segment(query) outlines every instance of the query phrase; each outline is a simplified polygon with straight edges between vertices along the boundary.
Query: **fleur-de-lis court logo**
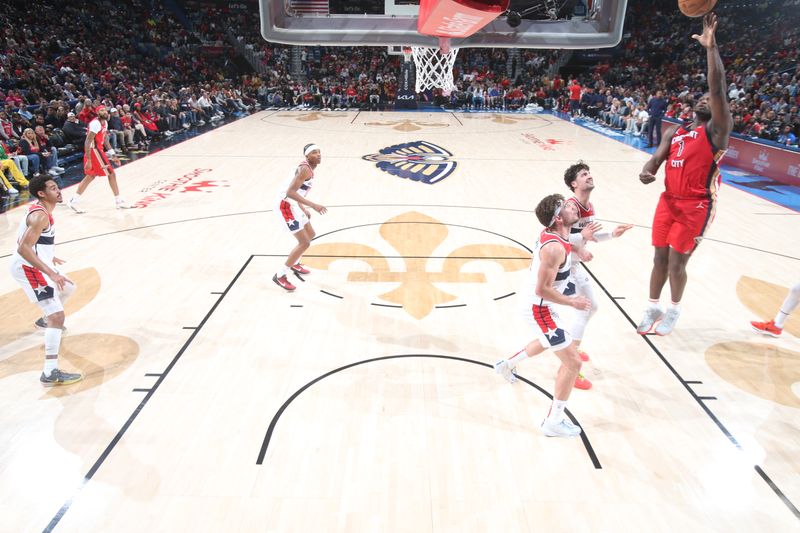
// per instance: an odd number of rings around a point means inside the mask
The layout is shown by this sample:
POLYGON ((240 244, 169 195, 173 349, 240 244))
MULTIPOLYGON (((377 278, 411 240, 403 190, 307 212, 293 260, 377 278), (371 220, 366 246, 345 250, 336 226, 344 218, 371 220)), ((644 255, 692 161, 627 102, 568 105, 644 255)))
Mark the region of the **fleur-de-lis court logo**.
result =
POLYGON ((502 124, 515 124, 524 121, 539 121, 542 119, 536 116, 514 115, 508 115, 496 113, 490 114, 473 114, 465 115, 461 117, 470 120, 490 120, 495 123, 502 124))
POLYGON ((451 159, 453 154, 441 147, 426 141, 414 141, 383 148, 377 153, 362 156, 364 160, 375 162, 377 168, 392 175, 428 184, 435 184, 446 178, 455 170, 457 163, 451 159))
POLYGON ((278 117, 289 117, 302 122, 307 122, 321 120, 324 118, 340 118, 348 116, 343 113, 330 113, 314 111, 316 112, 303 113, 299 114, 293 113, 286 114, 286 113, 275 115, 278 117))
POLYGON ((444 128, 449 127, 449 124, 442 122, 432 122, 404 119, 402 120, 393 120, 378 122, 365 122, 365 126, 381 126, 390 127, 395 130, 404 132, 417 131, 426 127, 437 128, 444 128))
POLYGON ((445 224, 429 216, 416 212, 408 212, 385 221, 380 227, 379 235, 397 251, 405 266, 405 270, 391 270, 389 258, 368 244, 340 242, 316 244, 310 247, 304 255, 304 262, 313 268, 326 269, 337 259, 359 259, 369 267, 368 271, 348 271, 347 281, 357 283, 399 283, 398 287, 380 296, 383 300, 398 304, 414 318, 421 319, 430 314, 436 305, 454 301, 458 297, 436 287, 433 283, 486 283, 486 275, 481 272, 463 272, 463 266, 472 261, 491 261, 500 265, 507 272, 520 270, 529 267, 530 254, 516 247, 489 243, 460 246, 443 258, 441 271, 433 271, 428 268, 434 252, 448 238, 449 230, 445 224))

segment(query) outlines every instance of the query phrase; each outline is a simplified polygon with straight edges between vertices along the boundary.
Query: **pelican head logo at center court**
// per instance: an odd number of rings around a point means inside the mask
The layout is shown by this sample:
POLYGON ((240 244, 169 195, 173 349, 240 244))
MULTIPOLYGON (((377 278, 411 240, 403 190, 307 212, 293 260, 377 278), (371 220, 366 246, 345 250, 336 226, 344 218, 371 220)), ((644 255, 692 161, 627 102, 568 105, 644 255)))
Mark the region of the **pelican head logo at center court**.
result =
POLYGON ((364 160, 375 162, 378 169, 395 176, 428 184, 435 184, 446 178, 455 170, 457 163, 451 159, 453 154, 441 147, 426 141, 414 141, 395 145, 382 149, 377 153, 363 156, 364 160))

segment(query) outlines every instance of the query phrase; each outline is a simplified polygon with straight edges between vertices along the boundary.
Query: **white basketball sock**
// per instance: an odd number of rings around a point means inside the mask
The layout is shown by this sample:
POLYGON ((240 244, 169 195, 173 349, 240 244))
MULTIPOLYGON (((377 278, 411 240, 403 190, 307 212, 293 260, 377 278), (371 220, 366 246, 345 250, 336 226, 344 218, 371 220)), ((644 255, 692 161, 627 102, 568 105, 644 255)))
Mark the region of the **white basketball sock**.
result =
POLYGON ((522 361, 528 358, 528 356, 524 348, 506 360, 509 367, 513 369, 522 361))
POLYGON ((58 361, 56 357, 52 358, 45 357, 43 372, 46 377, 49 377, 52 371, 58 368, 58 361))
POLYGON ((649 299, 649 303, 648 308, 655 309, 661 309, 660 303, 660 299, 649 299))
POLYGON ((60 328, 50 327, 49 324, 45 331, 45 355, 56 356, 59 354, 60 345, 62 334, 62 329, 60 328))
POLYGON ((43 371, 45 376, 49 376, 52 371, 58 367, 58 362, 57 357, 59 352, 62 333, 61 328, 57 328, 47 327, 45 330, 45 362, 43 371))
POLYGON ((554 399, 549 413, 548 414, 547 419, 556 422, 561 420, 564 415, 564 412, 567 402, 566 400, 558 400, 554 399))
POLYGON ((774 320, 776 327, 783 328, 785 322, 788 317, 800 303, 800 282, 799 284, 794 285, 788 294, 774 320))

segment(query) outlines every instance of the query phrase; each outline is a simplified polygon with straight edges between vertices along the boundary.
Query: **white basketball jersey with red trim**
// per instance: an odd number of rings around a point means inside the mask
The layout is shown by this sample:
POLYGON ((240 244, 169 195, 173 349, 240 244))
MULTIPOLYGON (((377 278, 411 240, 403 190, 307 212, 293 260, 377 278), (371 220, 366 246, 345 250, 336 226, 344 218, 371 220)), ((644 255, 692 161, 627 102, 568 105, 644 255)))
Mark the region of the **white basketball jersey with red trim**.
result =
MULTIPOLYGON (((304 166, 308 167, 311 172, 310 177, 306 179, 297 191, 299 195, 305 198, 313 185, 314 174, 314 170, 310 165, 307 160, 303 160, 298 166, 298 170, 304 166)), ((291 198, 287 198, 287 193, 296 176, 296 171, 283 185, 280 194, 280 199, 289 201, 295 203, 291 198)))
MULTIPOLYGON (((26 215, 21 221, 18 229, 17 240, 17 245, 21 242, 28 227, 27 222, 29 216, 36 211, 42 211, 48 216, 49 224, 47 228, 42 232, 33 249, 38 258, 52 268, 55 249, 54 219, 40 203, 34 203, 28 207, 26 215)), ((31 267, 34 266, 27 262, 16 250, 13 255, 13 260, 31 267)))
POLYGON ((532 305, 554 305, 554 302, 543 299, 536 291, 539 270, 541 265, 540 250, 545 246, 562 246, 566 252, 566 258, 563 264, 559 268, 555 279, 553 283, 553 288, 562 295, 568 283, 569 279, 571 263, 571 244, 558 235, 547 230, 541 231, 541 233, 533 252, 531 264, 526 275, 524 287, 521 294, 522 294, 526 310, 529 311, 532 305))
MULTIPOLYGON (((579 219, 571 228, 570 233, 574 238, 574 234, 579 234, 586 226, 595 221, 595 212, 592 204, 590 201, 586 207, 576 197, 572 197, 566 201, 575 203, 578 208, 579 214, 579 219)), ((578 256, 574 251, 571 254, 571 259, 573 263, 581 262, 578 256)), ((572 238, 570 242, 575 242, 572 238)))

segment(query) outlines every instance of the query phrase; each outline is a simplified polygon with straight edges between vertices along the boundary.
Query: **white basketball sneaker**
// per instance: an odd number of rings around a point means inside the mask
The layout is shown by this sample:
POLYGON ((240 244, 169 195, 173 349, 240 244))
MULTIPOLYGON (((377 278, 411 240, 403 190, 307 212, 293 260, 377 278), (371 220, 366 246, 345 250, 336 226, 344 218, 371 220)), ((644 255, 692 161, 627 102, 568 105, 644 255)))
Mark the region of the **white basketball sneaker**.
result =
POLYGON ((517 379, 513 372, 513 368, 511 368, 506 360, 502 360, 494 364, 494 369, 497 374, 501 375, 504 379, 510 383, 516 383, 517 379))
POLYGON ((672 307, 667 310, 667 311, 663 319, 656 329, 655 328, 655 333, 660 336, 664 336, 670 334, 673 330, 676 323, 680 315, 680 309, 672 307))
POLYGON ((655 323, 663 319, 665 315, 662 309, 657 307, 651 307, 646 310, 644 317, 637 328, 636 333, 643 335, 649 333, 652 329, 655 323))
POLYGON ((552 437, 574 437, 580 435, 581 431, 580 427, 573 424, 564 416, 560 420, 555 421, 550 418, 546 418, 541 425, 541 429, 545 436, 552 437))
POLYGON ((78 205, 78 202, 74 197, 67 202, 67 206, 77 213, 80 214, 86 213, 87 212, 78 205))

